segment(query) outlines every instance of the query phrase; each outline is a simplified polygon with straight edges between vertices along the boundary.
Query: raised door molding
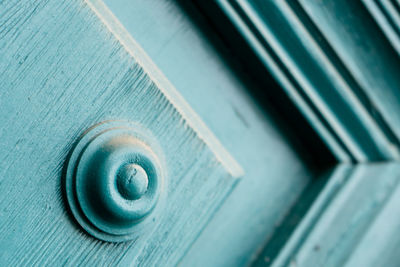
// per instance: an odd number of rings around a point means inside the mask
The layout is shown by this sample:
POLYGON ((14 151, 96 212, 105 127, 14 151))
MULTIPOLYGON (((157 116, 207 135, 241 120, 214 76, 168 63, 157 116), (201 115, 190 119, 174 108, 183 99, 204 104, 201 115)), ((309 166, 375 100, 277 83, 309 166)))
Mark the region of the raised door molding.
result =
MULTIPOLYGON (((399 115, 400 81, 398 74, 400 70, 399 54, 388 36, 375 22, 361 2, 351 1, 222 1, 205 2, 198 1, 199 7, 203 9, 215 23, 220 32, 228 41, 228 45, 242 57, 243 64, 247 64, 254 76, 261 80, 270 72, 281 85, 280 90, 284 90, 286 94, 335 156, 339 162, 364 162, 399 159, 400 119, 399 115)), ((274 88, 264 88, 273 92, 274 88)), ((394 0, 392 5, 399 6, 394 0)), ((391 9, 392 13, 397 9, 391 9)))
MULTIPOLYGON (((245 0, 241 1, 218 0, 210 2, 196 1, 197 5, 205 14, 252 77, 264 85, 282 113, 288 108, 293 112, 289 105, 280 105, 282 92, 304 118, 335 159, 335 164, 320 177, 313 180, 272 234, 253 256, 255 266, 360 266, 374 266, 374 263, 398 264, 398 238, 394 237, 394 230, 398 224, 398 216, 390 217, 389 212, 398 200, 399 181, 400 115, 400 60, 399 51, 400 5, 398 1, 384 0, 347 1, 343 0, 311 1, 306 0, 286 1, 245 0), (280 86, 274 86, 267 80, 269 75, 273 76, 280 86), (379 241, 375 244, 366 244, 375 237, 379 241), (379 255, 373 251, 388 251, 379 255), (384 225, 385 218, 393 219, 384 225), (380 230, 384 237, 378 237, 380 230)), ((306 141, 314 137, 299 133, 299 138, 306 141)), ((312 156, 317 159, 327 156, 320 151, 312 156)), ((296 119, 286 116, 291 123, 296 124, 296 119)))

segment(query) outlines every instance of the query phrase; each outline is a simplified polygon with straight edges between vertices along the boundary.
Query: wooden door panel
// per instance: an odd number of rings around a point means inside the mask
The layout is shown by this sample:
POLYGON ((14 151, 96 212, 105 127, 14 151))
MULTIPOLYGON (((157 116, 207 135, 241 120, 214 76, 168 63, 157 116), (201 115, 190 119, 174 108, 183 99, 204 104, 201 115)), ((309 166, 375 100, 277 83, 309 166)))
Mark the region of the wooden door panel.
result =
MULTIPOLYGON (((111 265, 135 262, 146 265, 175 264, 181 257, 237 182, 242 173, 241 168, 136 44, 123 30, 101 2, 65 1, 30 2, 26 1, 9 1, 1 4, 1 79, 0 110, 2 126, 0 133, 1 176, 0 257, 1 265, 111 265), (110 120, 131 121, 150 132, 160 147, 158 156, 164 163, 165 179, 158 205, 162 206, 150 223, 152 228, 131 237, 133 241, 113 243, 98 240, 82 230, 68 211, 67 203, 63 199, 62 179, 68 154, 79 136, 91 126, 110 120)), ((86 219, 91 222, 90 214, 85 213, 86 219)))
MULTIPOLYGON (((244 89, 252 96, 254 90, 272 92, 262 96, 271 98, 272 102, 263 103, 262 108, 267 111, 264 120, 270 125, 283 130, 273 117, 283 118, 291 126, 282 131, 286 143, 293 145, 293 139, 299 139, 308 149, 300 151, 297 156, 308 169, 310 180, 301 187, 302 192, 294 190, 298 180, 288 178, 294 187, 284 193, 288 199, 296 195, 297 201, 293 206, 279 206, 287 215, 281 221, 273 208, 284 204, 273 202, 273 192, 281 185, 271 185, 275 173, 290 174, 287 164, 270 165, 266 160, 263 164, 272 170, 255 177, 245 176, 245 182, 240 184, 182 261, 184 266, 241 266, 254 260, 255 265, 285 266, 289 264, 304 266, 355 264, 370 265, 374 262, 396 263, 395 253, 388 253, 380 258, 374 253, 366 260, 358 256, 374 249, 395 251, 396 241, 385 243, 381 238, 378 246, 366 246, 363 235, 371 236, 378 231, 377 225, 383 226, 380 212, 392 207, 398 185, 398 145, 395 118, 384 113, 398 109, 396 91, 398 63, 393 22, 396 16, 396 5, 391 2, 356 1, 349 4, 345 1, 316 2, 307 1, 196 1, 195 5, 179 2, 150 1, 141 9, 139 3, 120 0, 107 2, 115 14, 144 47, 153 50, 152 58, 160 64, 173 82, 179 84, 183 79, 177 76, 185 71, 172 67, 175 61, 168 59, 168 55, 177 55, 181 62, 195 60, 204 66, 206 59, 187 54, 183 51, 190 45, 210 42, 214 46, 204 48, 215 60, 229 67, 238 79, 237 83, 246 85, 244 89), (243 192, 255 194, 258 190, 247 185, 252 178, 259 185, 270 185, 260 189, 272 195, 247 201, 260 213, 231 222, 226 222, 225 218, 239 218, 241 214, 252 213, 230 205, 232 199, 243 200, 243 192), (316 137, 300 128, 305 128, 294 115, 300 111, 331 151, 318 151, 310 146, 321 146, 316 137), (337 158, 330 166, 305 164, 307 157, 331 160, 328 153, 337 158), (297 112, 275 95, 283 90, 297 107, 297 112), (336 210, 336 221, 327 228, 323 218, 332 210, 336 210), (239 74, 243 72, 264 87, 256 88, 239 74), (165 43, 154 45, 150 41, 165 32, 165 43), (175 25, 167 29, 150 21, 153 14, 165 25, 175 25), (271 73, 281 85, 276 87, 267 77, 271 73), (141 23, 152 26, 144 34, 140 29, 141 23), (321 169, 327 168, 320 176, 310 174, 321 169), (342 212, 349 201, 352 212, 342 212), (287 135, 287 129, 294 130, 296 136, 287 135), (342 195, 351 194, 345 202, 342 195), (264 243, 258 235, 264 233, 264 243), (270 112, 272 105, 278 113, 270 112), (188 17, 180 15, 183 10, 188 17), (270 228, 273 222, 277 228, 270 228), (231 235, 239 230, 241 234, 231 235), (247 221, 249 228, 243 227, 247 221)), ((207 119, 210 102, 206 96, 190 100, 195 89, 189 90, 182 85, 180 89, 203 117, 207 119)), ((214 132, 222 132, 224 119, 215 119, 216 123, 212 123, 214 132)), ((263 169, 260 164, 240 161, 246 170, 254 168, 263 169)), ((387 224, 392 234, 395 226, 394 222, 387 224)), ((231 141, 219 135, 228 147, 231 141)), ((218 95, 218 86, 211 94, 218 95)), ((296 159, 292 158, 286 162, 294 163, 296 159)), ((260 155, 256 148, 252 154, 260 155)), ((220 77, 222 72, 214 70, 220 77)), ((271 147, 266 141, 265 147, 271 147)), ((282 145, 280 151, 286 150, 282 145)))
POLYGON ((398 265, 398 218, 397 213, 399 184, 399 93, 400 75, 398 20, 400 7, 397 1, 329 1, 284 1, 248 0, 244 1, 114 0, 33 1, 8 0, 0 4, 0 227, 0 265, 80 265, 245 266, 353 266, 398 265), (130 194, 141 186, 131 181, 138 176, 145 180, 145 197, 156 196, 152 206, 139 218, 140 209, 130 209, 140 201, 130 194), (142 170, 129 168, 138 162, 144 164, 142 170), (109 207, 123 208, 113 214, 109 207), (150 188, 162 188, 152 195, 150 188))
POLYGON ((181 2, 160 0, 137 1, 127 0, 104 1, 113 13, 189 103, 227 149, 246 171, 244 176, 201 234, 181 263, 182 266, 243 266, 249 262, 268 236, 273 234, 277 225, 318 171, 309 159, 310 151, 304 148, 307 143, 302 134, 295 130, 282 118, 282 114, 269 103, 262 103, 266 96, 255 98, 251 92, 266 89, 249 78, 248 72, 237 62, 233 53, 226 46, 198 9, 186 1, 181 2))

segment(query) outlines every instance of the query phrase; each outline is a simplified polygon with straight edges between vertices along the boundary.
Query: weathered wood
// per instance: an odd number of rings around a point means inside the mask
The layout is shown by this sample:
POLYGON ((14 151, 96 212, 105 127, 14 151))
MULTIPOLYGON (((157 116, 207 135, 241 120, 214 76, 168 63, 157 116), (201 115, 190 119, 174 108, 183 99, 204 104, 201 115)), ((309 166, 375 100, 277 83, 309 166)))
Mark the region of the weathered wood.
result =
MULTIPOLYGON (((175 264, 227 192, 239 168, 165 79, 101 3, 68 3, 23 1, 23 3, 0 3, 0 58, 0 139, 0 235, 0 260, 7 259, 5 263, 46 264, 132 264, 175 264), (173 206, 166 206, 173 215, 153 232, 130 243, 117 245, 96 241, 81 230, 63 210, 59 180, 65 156, 81 131, 99 121, 120 118, 138 121, 161 137, 172 171, 175 188, 169 193, 173 206), (193 184, 175 181, 192 177, 193 184), (190 192, 194 197, 177 197, 181 193, 190 192), (203 169, 182 166, 200 164, 203 169), (214 176, 214 189, 207 186, 214 176), (178 220, 178 216, 189 220, 187 224, 178 220), (168 231, 164 225, 170 225, 174 230, 168 231), (193 154, 193 150, 199 152, 199 159, 193 154), (201 216, 196 222, 196 210, 201 216), (219 194, 208 196, 204 192, 219 194)), ((301 159, 311 155, 294 153, 289 138, 277 129, 276 114, 264 114, 244 92, 248 87, 210 45, 173 1, 127 1, 114 4, 121 9, 129 8, 123 13, 135 39, 138 33, 151 55, 190 101, 206 121, 244 166, 248 177, 227 201, 195 243, 181 264, 185 266, 225 265, 240 266, 248 263, 264 241, 273 246, 266 237, 278 234, 279 228, 291 222, 284 215, 307 184, 311 187, 321 181, 311 179, 311 172, 301 159)), ((396 158, 398 148, 397 93, 392 89, 398 87, 395 25, 396 11, 387 7, 396 1, 363 1, 368 11, 359 2, 338 1, 320 3, 309 1, 278 1, 267 3, 281 20, 269 22, 281 46, 271 54, 278 64, 277 70, 272 64, 263 72, 285 70, 279 80, 339 160, 371 160, 396 158), (303 49, 300 53, 311 61, 300 62, 298 51, 284 51, 290 46, 303 49), (306 68, 310 62, 322 75, 315 75, 306 68), (291 42, 285 41, 285 33, 292 37, 291 42), (339 98, 330 98, 327 92, 335 94, 339 98), (330 114, 337 117, 325 122, 330 114), (325 83, 331 90, 323 91, 325 83)), ((278 253, 275 265, 291 262, 306 266, 322 262, 336 266, 345 262, 350 266, 376 263, 385 265, 397 262, 398 239, 388 237, 397 235, 397 218, 393 213, 398 202, 397 168, 357 166, 357 176, 332 176, 302 221, 289 229, 293 234, 278 253), (337 232, 331 233, 327 225, 337 226, 337 232), (335 233, 342 233, 346 240, 338 239, 335 233), (328 213, 336 214, 340 220, 330 218, 328 213), (355 231, 350 227, 355 220, 358 227, 355 231), (322 239, 327 244, 313 246, 322 239), (374 252, 368 245, 375 240, 374 252)), ((295 132, 293 138, 315 141, 311 137, 295 132)), ((261 253, 259 260, 264 264, 266 254, 261 253)), ((317 154, 310 157, 322 157, 326 155, 317 154)))
POLYGON ((177 262, 233 187, 241 173, 240 168, 177 93, 171 85, 149 61, 142 51, 114 20, 101 3, 93 2, 51 0, 42 2, 26 1, 2 1, 0 19, 1 28, 0 37, 0 122, 0 208, 0 264, 5 265, 110 265, 132 263, 147 265, 171 265, 177 262), (168 189, 164 212, 158 221, 154 221, 153 231, 130 242, 117 244, 99 241, 86 234, 74 222, 62 200, 61 179, 65 159, 72 145, 83 130, 99 122, 114 119, 124 119, 136 122, 149 129, 156 136, 165 155, 168 177, 168 189))

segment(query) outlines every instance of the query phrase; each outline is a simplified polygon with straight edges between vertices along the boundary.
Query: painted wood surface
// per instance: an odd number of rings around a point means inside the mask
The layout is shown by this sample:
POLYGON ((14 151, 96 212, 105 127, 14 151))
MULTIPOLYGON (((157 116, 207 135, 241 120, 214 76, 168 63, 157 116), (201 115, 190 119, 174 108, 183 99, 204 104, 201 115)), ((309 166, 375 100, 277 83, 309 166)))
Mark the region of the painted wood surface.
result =
POLYGON ((400 246, 399 225, 400 221, 398 209, 400 198, 400 188, 397 184, 396 188, 391 189, 393 192, 386 201, 385 205, 380 212, 370 224, 368 230, 353 249, 352 253, 348 258, 345 266, 398 266, 400 259, 400 246))
POLYGON ((336 1, 264 1, 260 0, 240 1, 223 1, 198 2, 215 22, 216 27, 220 27, 220 33, 230 40, 242 39, 247 47, 237 52, 239 56, 248 54, 240 51, 250 50, 260 62, 252 65, 253 72, 260 75, 271 72, 330 149, 339 161, 349 161, 364 162, 380 160, 391 160, 399 158, 398 114, 399 98, 396 88, 400 87, 400 80, 397 74, 400 70, 399 55, 378 27, 360 2, 336 1))
POLYGON ((392 193, 397 187, 399 160, 398 110, 400 106, 398 90, 400 86, 400 60, 396 41, 397 37, 399 6, 397 1, 266 1, 259 0, 234 1, 219 0, 211 2, 195 1, 223 37, 228 40, 227 44, 253 73, 253 77, 262 80, 262 76, 272 73, 281 86, 322 139, 340 164, 348 162, 355 164, 348 167, 339 166, 332 172, 312 180, 272 236, 268 237, 254 265, 291 266, 360 266, 355 264, 372 264, 367 260, 396 266, 397 239, 384 241, 382 237, 379 243, 367 245, 366 240, 377 233, 379 227, 389 227, 384 235, 394 234, 395 217, 393 223, 382 223, 387 215, 384 211, 393 206, 392 193), (362 258, 362 254, 374 251, 385 251, 378 260, 377 253, 371 253, 371 257, 362 258), (337 185, 345 182, 343 190, 337 185))
POLYGON ((47 2, 14 1, 1 3, 0 68, 2 88, 0 92, 0 156, 0 233, 2 237, 0 258, 5 264, 128 265, 154 265, 213 266, 273 265, 278 266, 397 265, 398 261, 398 191, 398 92, 397 3, 393 1, 327 1, 323 3, 308 1, 216 1, 214 12, 207 11, 209 3, 159 0, 139 1, 117 0, 107 2, 114 15, 100 2, 73 1, 65 3, 51 0, 47 2), (103 120, 117 118, 138 121, 157 135, 167 156, 169 174, 174 174, 168 192, 167 217, 155 222, 154 231, 129 243, 115 244, 97 241, 82 231, 65 210, 60 185, 64 160, 73 143, 85 128, 103 120), (214 212, 235 184, 240 168, 175 90, 174 85, 244 168, 246 175, 212 218, 214 212), (264 104, 253 91, 282 90, 297 107, 293 109, 274 97, 264 104), (343 164, 319 174, 326 165, 314 165, 316 159, 331 164, 332 155, 343 164), (135 42, 140 43, 173 85, 166 80, 135 42), (389 162, 351 166, 347 162, 368 162, 378 160, 389 162), (291 126, 304 124, 303 115, 308 121, 306 132, 291 126), (229 42, 234 31, 238 42, 229 42), (272 74, 278 82, 278 86, 268 77, 272 74), (128 30, 122 29, 114 14, 128 30), (261 62, 254 65, 250 57, 261 62))
POLYGON ((148 59, 143 52, 123 30, 101 2, 65 1, 45 1, 6 1, 1 3, 0 64, 1 81, 0 102, 1 127, 0 132, 0 208, 0 265, 8 266, 25 265, 84 265, 101 266, 134 264, 139 265, 175 265, 237 182, 242 170, 182 99, 173 87, 148 59), (73 144, 84 130, 96 123, 114 119, 135 121, 152 132, 164 153, 168 178, 167 195, 161 217, 153 222, 153 230, 126 243, 109 243, 96 240, 80 229, 68 212, 63 199, 61 184, 65 159, 73 144))
MULTIPOLYGON (((322 33, 340 62, 357 83, 360 90, 352 89, 360 100, 364 99, 364 105, 375 119, 381 129, 386 132, 390 142, 386 145, 389 149, 398 150, 400 134, 400 109, 400 95, 399 91, 400 85, 400 55, 390 37, 374 19, 365 7, 361 1, 325 1, 323 5, 310 1, 299 1, 299 7, 310 20, 322 33)), ((391 2, 399 8, 399 2, 380 0, 378 1, 363 1, 367 3, 374 2, 378 3, 391 2)), ((400 16, 398 10, 395 15, 400 16)), ((393 158, 398 160, 398 156, 393 158)))
POLYGON ((189 103, 228 150, 245 170, 245 175, 202 233, 181 262, 181 266, 243 266, 249 264, 267 238, 273 234, 277 226, 314 175, 314 170, 307 161, 311 153, 304 148, 305 136, 295 131, 281 117, 280 112, 269 105, 262 105, 253 98, 252 91, 265 90, 249 78, 248 70, 244 69, 236 57, 225 45, 201 13, 199 9, 186 1, 145 0, 114 0, 105 2, 114 14, 189 103))
POLYGON ((370 231, 378 231, 376 224, 380 225, 382 233, 390 232, 395 233, 393 228, 397 221, 383 223, 382 220, 388 216, 380 213, 394 205, 393 201, 398 200, 396 195, 399 187, 400 164, 396 163, 359 164, 355 167, 350 165, 340 165, 335 168, 328 181, 321 191, 304 218, 282 248, 271 242, 267 244, 254 266, 345 266, 372 266, 369 259, 379 262, 392 263, 384 266, 395 266, 397 258, 390 252, 380 257, 375 253, 369 258, 364 256, 375 250, 380 251, 387 249, 391 251, 398 251, 397 238, 392 242, 389 237, 385 242, 381 236, 381 243, 373 243, 367 244, 361 239, 367 239, 370 231), (359 251, 353 255, 354 250, 359 251))

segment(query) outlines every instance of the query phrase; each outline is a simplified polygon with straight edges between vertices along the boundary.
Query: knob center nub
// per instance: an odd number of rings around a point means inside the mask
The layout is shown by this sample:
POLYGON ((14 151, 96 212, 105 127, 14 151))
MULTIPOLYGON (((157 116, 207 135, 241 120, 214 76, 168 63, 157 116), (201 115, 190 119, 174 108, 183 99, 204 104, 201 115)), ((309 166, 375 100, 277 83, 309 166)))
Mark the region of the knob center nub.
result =
POLYGON ((146 192, 148 188, 148 176, 145 170, 141 166, 137 164, 131 163, 132 164, 127 164, 123 166, 120 170, 118 174, 117 180, 117 184, 118 190, 123 197, 129 200, 137 200, 141 198, 146 192))

